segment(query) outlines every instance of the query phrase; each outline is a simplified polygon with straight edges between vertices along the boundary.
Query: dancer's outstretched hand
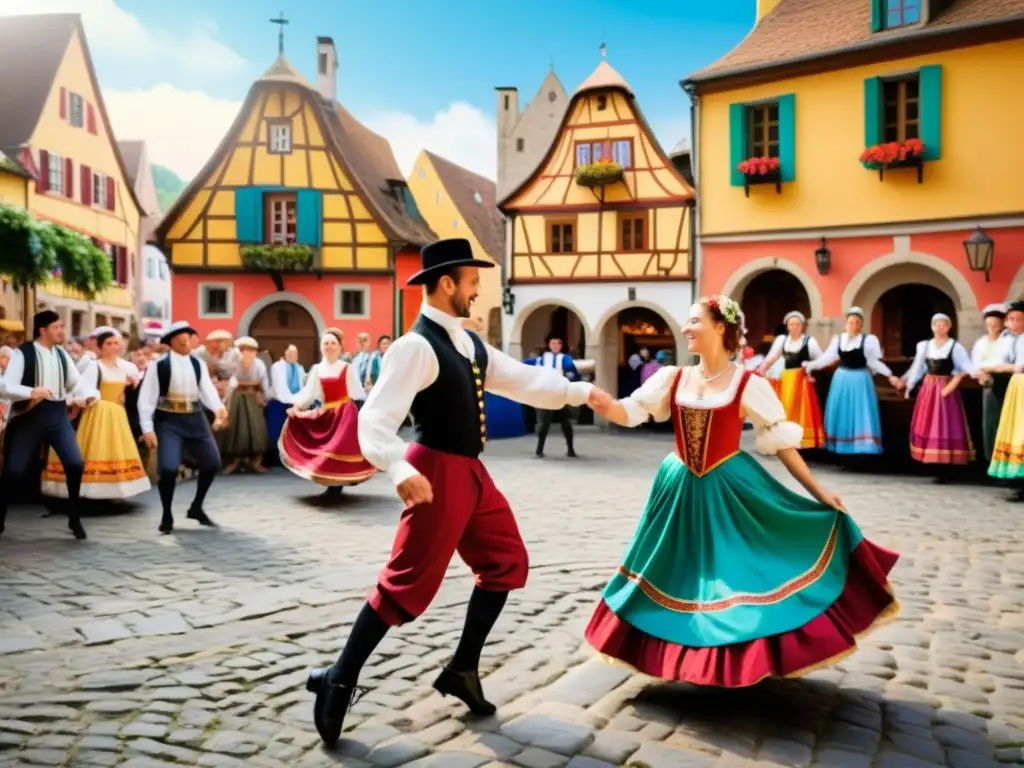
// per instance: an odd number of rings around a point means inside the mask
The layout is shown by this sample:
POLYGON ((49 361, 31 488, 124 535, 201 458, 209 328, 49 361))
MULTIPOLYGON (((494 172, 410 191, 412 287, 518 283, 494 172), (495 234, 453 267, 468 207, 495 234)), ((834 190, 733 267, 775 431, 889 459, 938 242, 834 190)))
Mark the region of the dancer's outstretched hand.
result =
POLYGON ((605 416, 611 407, 615 403, 615 399, 607 392, 595 386, 591 389, 587 402, 589 407, 600 416, 605 416))
POLYGON ((396 489, 399 496, 405 503, 406 508, 410 508, 417 505, 425 503, 430 503, 433 499, 432 487, 428 479, 419 473, 405 480, 398 485, 396 489))
POLYGON ((821 493, 820 502, 833 508, 840 512, 846 513, 846 510, 840 497, 837 495, 824 489, 821 493))

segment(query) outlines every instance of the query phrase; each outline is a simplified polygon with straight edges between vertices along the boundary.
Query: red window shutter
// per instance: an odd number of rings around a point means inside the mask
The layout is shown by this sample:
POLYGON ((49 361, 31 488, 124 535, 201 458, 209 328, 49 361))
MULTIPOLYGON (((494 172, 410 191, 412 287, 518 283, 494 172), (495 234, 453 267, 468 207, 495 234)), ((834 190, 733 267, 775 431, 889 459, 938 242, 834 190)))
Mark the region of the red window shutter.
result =
POLYGON ((73 174, 74 170, 73 161, 69 158, 64 158, 64 172, 63 176, 64 180, 64 192, 66 197, 70 199, 74 199, 74 178, 73 174))
POLYGON ((49 156, 48 152, 44 150, 40 150, 39 155, 39 176, 37 180, 37 192, 45 192, 49 187, 49 156))
POLYGON ((81 201, 83 205, 92 205, 92 173, 89 166, 81 165, 81 201))
POLYGON ((67 118, 67 89, 61 86, 59 94, 60 101, 59 102, 59 115, 62 120, 67 118))
POLYGON ((116 211, 116 181, 110 177, 106 177, 107 195, 107 210, 112 211, 116 211))
POLYGON ((91 103, 87 105, 86 123, 88 132, 95 135, 97 131, 95 112, 93 105, 91 103))

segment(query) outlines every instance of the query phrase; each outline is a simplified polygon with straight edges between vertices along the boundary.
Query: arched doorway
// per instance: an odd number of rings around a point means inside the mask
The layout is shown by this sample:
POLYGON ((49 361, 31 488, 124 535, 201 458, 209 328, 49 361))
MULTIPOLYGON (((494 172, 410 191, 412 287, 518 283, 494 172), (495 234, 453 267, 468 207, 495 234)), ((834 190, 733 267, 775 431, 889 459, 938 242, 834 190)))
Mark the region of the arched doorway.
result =
POLYGON ((262 350, 266 350, 274 361, 282 357, 288 345, 293 344, 298 348, 300 363, 307 368, 319 361, 319 341, 316 320, 302 307, 289 301, 278 301, 263 307, 254 317, 249 325, 248 334, 256 339, 262 350))
POLYGON ((549 334, 554 334, 563 340, 564 350, 577 360, 587 358, 587 343, 585 327, 576 313, 562 305, 545 305, 537 308, 528 315, 522 325, 521 340, 521 354, 525 359, 534 356, 546 349, 546 340, 549 334))
POLYGON ((628 307, 606 322, 601 332, 602 366, 602 380, 614 380, 619 398, 628 395, 640 385, 644 365, 656 359, 658 353, 662 351, 665 364, 674 364, 680 360, 676 337, 669 321, 658 312, 646 307, 628 307))
POLYGON ((799 279, 788 271, 773 268, 756 276, 747 285, 738 300, 744 313, 747 330, 747 338, 755 348, 766 336, 773 335, 789 311, 799 311, 807 317, 811 317, 811 303, 806 289, 799 279))
POLYGON ((914 358, 917 343, 931 337, 931 318, 936 313, 944 313, 953 320, 952 335, 957 336, 957 313, 953 299, 943 291, 931 285, 916 283, 893 286, 882 294, 872 311, 871 328, 880 341, 884 358, 893 360, 914 358))

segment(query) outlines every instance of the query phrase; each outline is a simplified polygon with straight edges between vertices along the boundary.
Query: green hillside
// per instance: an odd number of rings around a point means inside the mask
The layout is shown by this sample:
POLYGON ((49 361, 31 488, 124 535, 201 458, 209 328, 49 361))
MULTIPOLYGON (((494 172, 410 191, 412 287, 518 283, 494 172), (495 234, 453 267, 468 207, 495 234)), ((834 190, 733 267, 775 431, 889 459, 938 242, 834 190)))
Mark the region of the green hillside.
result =
POLYGON ((172 171, 160 165, 152 164, 151 168, 160 206, 162 212, 167 212, 178 196, 187 184, 172 171))

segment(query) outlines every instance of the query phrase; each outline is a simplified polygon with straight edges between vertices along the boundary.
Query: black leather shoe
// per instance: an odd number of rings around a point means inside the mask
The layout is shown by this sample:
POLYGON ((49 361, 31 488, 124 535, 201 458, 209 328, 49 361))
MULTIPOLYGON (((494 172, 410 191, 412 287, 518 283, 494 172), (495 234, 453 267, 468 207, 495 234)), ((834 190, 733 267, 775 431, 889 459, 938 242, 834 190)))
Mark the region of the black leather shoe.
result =
POLYGON ((451 695, 461 700, 470 710, 474 714, 484 716, 493 715, 496 711, 496 706, 485 699, 478 671, 457 672, 446 666, 432 686, 443 696, 451 695))
POLYGON ((88 538, 80 519, 76 516, 69 518, 68 527, 69 529, 77 540, 84 540, 88 538))
POLYGON ((211 527, 217 527, 215 523, 208 517, 201 507, 191 507, 187 514, 187 518, 194 520, 202 526, 211 527))
POLYGON ((316 694, 313 712, 314 724, 325 746, 333 747, 339 739, 344 725, 344 721, 348 711, 367 691, 366 687, 356 686, 332 685, 328 680, 329 668, 314 669, 308 675, 306 689, 316 694))
POLYGON ((161 522, 158 530, 160 534, 170 534, 174 528, 174 522, 173 515, 169 513, 164 513, 162 516, 161 522))

